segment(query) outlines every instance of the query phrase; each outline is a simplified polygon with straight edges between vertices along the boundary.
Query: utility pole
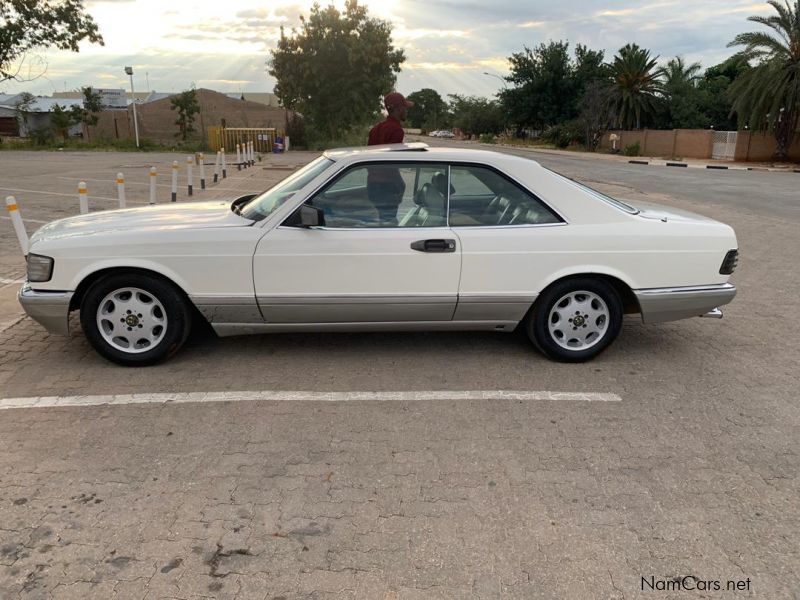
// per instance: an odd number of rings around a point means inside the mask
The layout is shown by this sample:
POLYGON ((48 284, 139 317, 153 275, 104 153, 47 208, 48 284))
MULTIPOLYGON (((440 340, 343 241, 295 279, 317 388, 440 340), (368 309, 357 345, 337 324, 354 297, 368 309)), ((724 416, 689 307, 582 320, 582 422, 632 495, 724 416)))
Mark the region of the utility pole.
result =
POLYGON ((135 134, 135 139, 137 149, 140 147, 139 140, 138 122, 136 108, 136 100, 133 79, 133 69, 129 66, 125 66, 125 73, 129 75, 131 84, 131 90, 133 109, 133 114, 135 134))

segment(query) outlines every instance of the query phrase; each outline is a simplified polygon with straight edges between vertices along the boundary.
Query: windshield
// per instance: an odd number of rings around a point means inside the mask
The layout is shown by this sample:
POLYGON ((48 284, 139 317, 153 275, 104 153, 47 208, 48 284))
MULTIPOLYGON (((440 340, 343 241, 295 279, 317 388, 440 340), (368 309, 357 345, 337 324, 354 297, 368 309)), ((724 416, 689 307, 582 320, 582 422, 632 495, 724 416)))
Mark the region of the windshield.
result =
POLYGON ((639 214, 640 211, 634 207, 620 200, 611 197, 561 174, 554 171, 551 172, 567 181, 593 196, 613 206, 618 209, 630 214, 639 214))
POLYGON ((280 207, 296 193, 332 165, 333 161, 321 155, 320 157, 290 175, 271 188, 256 197, 242 207, 240 215, 248 219, 258 221, 267 217, 280 207))

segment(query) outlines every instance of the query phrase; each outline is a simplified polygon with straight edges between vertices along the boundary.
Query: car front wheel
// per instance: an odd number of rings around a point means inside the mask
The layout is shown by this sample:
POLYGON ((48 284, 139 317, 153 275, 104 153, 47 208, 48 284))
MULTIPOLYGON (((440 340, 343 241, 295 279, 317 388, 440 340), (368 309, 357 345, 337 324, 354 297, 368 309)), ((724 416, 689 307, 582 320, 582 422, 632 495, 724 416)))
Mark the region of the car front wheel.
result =
POLYGON ((138 273, 119 273, 102 278, 91 286, 84 296, 80 309, 81 325, 88 340, 98 353, 116 363, 128 366, 145 366, 164 360, 178 351, 188 337, 191 321, 191 314, 183 294, 168 281, 138 273))
POLYGON ((541 295, 529 317, 526 326, 527 335, 543 353, 552 359, 564 362, 582 362, 594 358, 613 342, 620 332, 623 316, 623 307, 618 293, 612 286, 603 280, 591 278, 576 278, 555 283, 541 295))

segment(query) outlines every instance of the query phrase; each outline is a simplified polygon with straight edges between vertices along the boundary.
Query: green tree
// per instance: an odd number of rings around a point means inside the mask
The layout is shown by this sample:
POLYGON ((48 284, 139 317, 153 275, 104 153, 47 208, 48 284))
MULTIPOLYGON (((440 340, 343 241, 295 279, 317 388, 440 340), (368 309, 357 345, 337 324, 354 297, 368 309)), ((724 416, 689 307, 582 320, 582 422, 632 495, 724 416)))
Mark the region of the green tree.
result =
POLYGON ((13 79, 18 79, 26 54, 34 50, 52 47, 63 50, 78 52, 80 42, 85 40, 103 45, 103 39, 94 20, 84 11, 83 0, 0 0, 0 82, 13 79))
POLYGON ((513 86, 500 92, 501 101, 508 113, 510 121, 517 125, 544 128, 571 118, 575 116, 575 103, 576 83, 573 76, 574 66, 568 53, 569 43, 560 41, 551 41, 531 49, 526 46, 522 52, 514 53, 509 59, 511 71, 507 79, 513 86))
POLYGON ((73 125, 77 123, 74 111, 58 104, 55 104, 52 109, 50 116, 51 127, 61 136, 63 141, 66 142, 69 132, 69 128, 73 125))
MULTIPOLYGON (((102 110, 101 95, 94 91, 92 87, 82 87, 81 91, 84 97, 82 105, 73 105, 71 109, 73 115, 73 119, 76 123, 80 122, 87 126, 93 126, 97 125, 99 119, 98 115, 102 110)), ((85 129, 88 141, 88 128, 85 129)))
POLYGON ((504 130, 505 120, 504 112, 499 102, 475 96, 449 95, 450 101, 450 112, 452 113, 453 125, 461 130, 466 135, 475 136, 483 134, 496 134, 504 130))
POLYGON ((448 122, 448 108, 447 104, 438 92, 430 88, 424 88, 408 95, 408 100, 414 102, 414 106, 408 109, 408 122, 411 128, 422 128, 428 130, 435 130, 445 126, 448 122))
POLYGON ((656 120, 657 126, 661 128, 705 128, 711 124, 709 119, 703 112, 703 95, 699 87, 701 66, 698 62, 687 64, 681 55, 669 60, 663 71, 663 100, 660 112, 656 120))
POLYGON ((573 59, 569 53, 569 43, 561 41, 551 41, 531 49, 526 46, 522 52, 513 54, 509 59, 511 72, 507 79, 513 86, 499 92, 499 96, 511 122, 520 127, 530 127, 541 129, 576 118, 581 111, 581 99, 586 88, 592 81, 605 80, 609 77, 608 66, 604 64, 604 52, 589 49, 585 46, 577 44, 573 59))
POLYGON ((388 22, 369 17, 366 8, 358 4, 357 0, 348 0, 342 13, 332 5, 323 9, 317 4, 313 5, 308 18, 301 17, 301 27, 287 35, 282 29, 277 48, 271 51, 268 71, 276 80, 275 92, 285 108, 299 112, 307 119, 314 130, 333 139, 357 126, 373 120, 380 110, 382 96, 393 89, 401 64, 405 59, 403 51, 394 48, 391 37, 392 27, 388 22))
POLYGON ((170 110, 177 110, 178 116, 175 122, 178 126, 179 130, 175 135, 186 141, 189 135, 195 131, 194 126, 194 119, 196 114, 201 110, 197 96, 196 90, 193 88, 175 95, 170 98, 170 110))
POLYGON ((657 66, 658 57, 651 57, 650 51, 642 48, 635 44, 626 44, 618 53, 610 67, 615 89, 618 124, 624 128, 641 128, 642 121, 655 113, 658 97, 662 90, 661 78, 664 70, 657 66))
POLYGON ((733 98, 733 107, 738 115, 740 124, 748 124, 753 129, 773 132, 776 142, 775 159, 785 159, 788 155, 788 149, 800 118, 800 0, 791 3, 787 0, 782 4, 776 0, 769 0, 768 4, 773 7, 777 14, 768 17, 750 16, 748 20, 770 28, 772 32, 758 31, 738 34, 728 46, 744 46, 743 56, 756 64, 745 72, 731 85, 730 92, 733 98))
POLYGON ((19 96, 19 98, 15 104, 15 115, 18 121, 24 126, 25 134, 28 135, 28 127, 29 123, 28 120, 30 116, 32 106, 35 100, 35 96, 28 92, 22 92, 19 96))
POLYGON ((722 63, 708 68, 698 84, 698 90, 700 94, 700 104, 702 113, 708 120, 708 124, 718 130, 736 130, 738 125, 729 91, 731 84, 750 67, 746 58, 738 52, 722 63))

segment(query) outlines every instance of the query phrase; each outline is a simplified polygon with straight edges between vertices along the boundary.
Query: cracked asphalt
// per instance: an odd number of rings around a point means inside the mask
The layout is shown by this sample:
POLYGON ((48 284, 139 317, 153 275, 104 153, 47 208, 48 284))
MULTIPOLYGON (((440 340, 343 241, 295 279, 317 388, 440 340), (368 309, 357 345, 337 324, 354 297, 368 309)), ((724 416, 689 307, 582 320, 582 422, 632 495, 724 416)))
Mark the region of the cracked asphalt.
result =
MULTIPOLYGON (((0 598, 152 599, 156 598, 319 599, 358 598, 392 600, 447 598, 637 599, 732 598, 794 599, 800 597, 800 460, 798 291, 800 174, 703 172, 630 165, 586 157, 531 154, 545 165, 619 195, 695 210, 735 227, 743 259, 733 279, 740 291, 721 321, 700 319, 647 326, 630 317, 611 349, 587 365, 548 363, 518 334, 456 333, 281 335, 220 339, 198 331, 174 361, 139 371, 110 365, 91 351, 78 329, 69 337, 50 336, 29 319, 17 320, 8 297, 15 284, 0 284, 0 397, 245 390, 375 391, 516 389, 616 393, 622 402, 490 401, 285 402, 261 401, 40 408, 0 410, 0 598), (673 586, 688 575, 690 581, 720 581, 721 591, 676 591, 673 586), (642 589, 651 576, 672 590, 642 589), (748 589, 726 590, 727 581, 746 585, 748 589)), ((91 167, 98 196, 113 197, 102 178, 150 155, 96 154, 36 154, 46 168, 21 153, 3 152, 0 187, 44 191, 19 199, 24 216, 43 221, 73 210, 72 184, 91 167)), ((235 174, 208 197, 257 189, 282 176, 280 169, 257 169, 235 174)), ((0 218, 0 276, 11 280, 23 271, 8 221, 0 218)))

